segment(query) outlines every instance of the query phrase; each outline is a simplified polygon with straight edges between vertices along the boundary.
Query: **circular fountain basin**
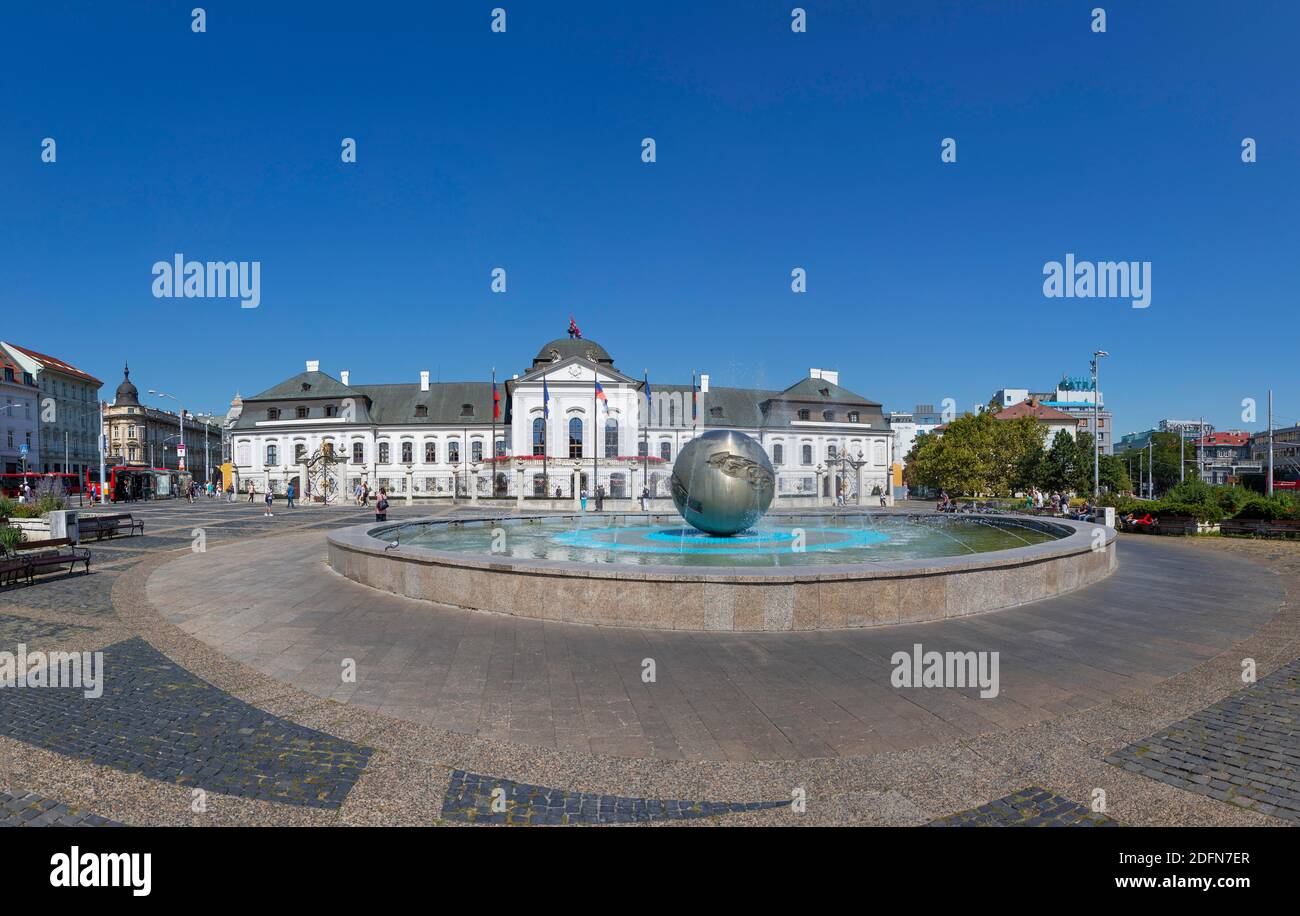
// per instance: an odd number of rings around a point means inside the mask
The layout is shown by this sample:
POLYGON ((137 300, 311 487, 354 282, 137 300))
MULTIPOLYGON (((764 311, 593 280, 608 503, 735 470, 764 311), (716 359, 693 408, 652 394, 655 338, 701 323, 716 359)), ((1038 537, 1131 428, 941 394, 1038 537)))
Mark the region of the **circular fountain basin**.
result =
POLYGON ((677 515, 630 513, 528 517, 433 519, 346 528, 329 535, 329 562, 336 571, 356 581, 401 595, 459 607, 575 623, 669 629, 771 631, 880 626, 959 617, 1022 604, 1077 589, 1108 575, 1115 568, 1114 530, 1088 523, 1017 516, 854 512, 810 515, 769 514, 757 527, 730 537, 711 536, 686 526, 677 515))

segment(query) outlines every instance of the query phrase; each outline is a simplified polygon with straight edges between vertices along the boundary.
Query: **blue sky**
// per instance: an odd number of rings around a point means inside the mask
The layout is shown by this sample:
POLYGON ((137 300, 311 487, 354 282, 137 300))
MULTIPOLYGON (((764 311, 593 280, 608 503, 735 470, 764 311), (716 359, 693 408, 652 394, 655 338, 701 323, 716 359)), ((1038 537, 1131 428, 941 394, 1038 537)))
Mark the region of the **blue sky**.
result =
POLYGON ((354 383, 416 381, 422 368, 447 381, 521 372, 544 341, 563 335, 570 314, 629 374, 680 383, 696 368, 722 384, 785 387, 815 365, 839 369, 844 385, 897 410, 950 397, 967 407, 1002 387, 1048 388, 1064 373, 1085 374, 1092 349, 1109 349, 1102 384, 1121 434, 1168 416, 1201 416, 1222 428, 1241 427, 1240 401, 1275 387, 1279 417, 1300 416, 1297 376, 1300 170, 1300 5, 1293 2, 807 2, 808 33, 792 34, 789 2, 286 4, 208 2, 207 33, 193 34, 187 2, 41 4, 9 9, 0 36, 0 336, 61 357, 104 378, 109 397, 126 358, 138 385, 176 392, 192 410, 224 410, 235 390, 255 394, 319 358, 325 371, 351 370, 354 383), (197 259, 261 261, 261 307, 242 311, 232 299, 154 299, 150 267, 178 252, 197 259), (1082 259, 1152 261, 1153 300, 1146 310, 1117 299, 1044 299, 1042 265, 1070 252, 1082 259), (507 268, 508 293, 490 292, 490 270, 507 268), (358 163, 340 162, 341 138, 357 139, 358 163), (956 138, 958 162, 940 163, 941 138, 956 138), (1107 8, 1107 33, 1091 32, 1089 10, 1107 8), (1241 163, 1242 137, 1258 141, 1259 162, 1241 163), (808 292, 790 291, 791 268, 808 270, 808 292), (641 138, 656 138, 658 162, 641 163, 641 138), (507 33, 489 31, 495 5, 507 8, 507 33), (43 137, 57 140, 57 163, 39 161, 43 137))

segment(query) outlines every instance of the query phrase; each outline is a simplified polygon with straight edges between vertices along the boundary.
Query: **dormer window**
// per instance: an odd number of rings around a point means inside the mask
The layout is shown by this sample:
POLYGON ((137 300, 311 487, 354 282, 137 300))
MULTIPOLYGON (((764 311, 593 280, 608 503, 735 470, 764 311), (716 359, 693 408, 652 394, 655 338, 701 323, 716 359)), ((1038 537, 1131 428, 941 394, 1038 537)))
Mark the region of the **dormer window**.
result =
POLYGON ((810 419, 810 409, 799 409, 797 413, 798 419, 802 421, 806 421, 810 419))
POLYGON ((823 421, 830 422, 834 420, 834 412, 831 410, 826 410, 822 411, 823 421))
POLYGON ((462 405, 460 415, 462 417, 470 417, 474 416, 474 408, 472 404, 466 403, 462 405))
POLYGON ((830 397, 830 389, 827 387, 823 387, 818 389, 820 394, 824 397, 830 397))
POLYGON ((309 408, 305 406, 298 406, 296 409, 296 417, 299 419, 307 419, 309 415, 309 408))
POLYGON ((415 417, 424 418, 428 416, 428 407, 425 405, 417 405, 415 408, 415 417))
POLYGON ((267 420, 279 420, 281 413, 280 409, 276 408, 269 408, 267 411, 267 420))
POLYGON ((301 390, 304 392, 310 391, 312 387, 310 383, 304 382, 301 385, 301 390))
POLYGON ((848 422, 855 423, 860 423, 860 413, 856 411, 852 411, 848 413, 848 422))
POLYGON ((710 413, 711 417, 716 418, 721 418, 723 414, 723 411, 721 407, 714 406, 710 408, 710 413))

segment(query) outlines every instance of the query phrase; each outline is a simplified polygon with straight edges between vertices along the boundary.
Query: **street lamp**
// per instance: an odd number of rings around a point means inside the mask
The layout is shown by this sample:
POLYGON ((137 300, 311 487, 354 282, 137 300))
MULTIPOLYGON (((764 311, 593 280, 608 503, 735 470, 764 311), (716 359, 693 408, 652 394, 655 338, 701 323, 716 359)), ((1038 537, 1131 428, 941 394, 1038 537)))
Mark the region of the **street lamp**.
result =
MULTIPOLYGON (((182 402, 176 396, 152 389, 148 389, 148 394, 160 397, 166 397, 177 401, 180 407, 179 422, 179 437, 180 452, 185 452, 184 433, 184 417, 185 411, 182 402)), ((183 465, 183 457, 178 454, 178 470, 187 470, 183 465)))
POLYGON ((1099 496, 1100 427, 1099 428, 1100 394, 1098 380, 1100 359, 1110 356, 1108 352, 1103 350, 1096 350, 1093 355, 1091 363, 1094 403, 1094 485, 1093 496, 1095 501, 1099 496))

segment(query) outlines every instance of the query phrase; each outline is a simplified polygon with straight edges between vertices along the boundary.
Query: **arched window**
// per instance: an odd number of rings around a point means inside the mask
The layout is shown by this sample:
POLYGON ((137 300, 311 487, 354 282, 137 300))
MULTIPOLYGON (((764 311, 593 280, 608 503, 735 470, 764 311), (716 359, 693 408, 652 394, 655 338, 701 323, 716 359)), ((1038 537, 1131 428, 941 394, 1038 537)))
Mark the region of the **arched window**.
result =
POLYGON ((301 463, 305 461, 307 456, 307 452, 306 445, 301 443, 294 446, 294 457, 295 463, 301 463))
POLYGON ((354 442, 352 445, 352 459, 353 463, 360 464, 364 463, 364 444, 361 442, 354 442))
POLYGON ((388 463, 390 459, 388 442, 380 442, 378 446, 378 462, 382 464, 388 463))
POLYGON ((660 445, 660 457, 666 461, 671 460, 672 456, 672 443, 664 440, 660 445))
POLYGON ((813 462, 813 452, 811 444, 803 444, 801 450, 801 460, 803 465, 810 466, 813 462))
POLYGON ((413 463, 413 442, 409 441, 403 441, 401 444, 402 463, 413 463))
POLYGON ((773 463, 778 466, 782 465, 784 461, 784 450, 783 445, 778 443, 773 445, 773 463))
POLYGON ((834 442, 827 445, 827 452, 828 458, 833 459, 837 457, 837 446, 834 442))
POLYGON ((583 457, 583 421, 578 417, 572 417, 569 423, 569 458, 579 458, 583 457))
POLYGON ((617 457, 619 444, 619 427, 617 419, 609 418, 605 424, 604 451, 604 457, 611 458, 617 457))
POLYGON ((546 454, 546 446, 545 442, 546 434, 546 422, 542 417, 538 417, 533 420, 532 431, 532 455, 537 456, 546 454))
POLYGON ((435 441, 430 440, 426 440, 424 447, 424 462, 427 464, 432 464, 437 462, 437 445, 435 441))
POLYGON ((268 444, 266 447, 266 457, 265 464, 268 466, 274 466, 278 465, 278 447, 274 444, 268 444))

